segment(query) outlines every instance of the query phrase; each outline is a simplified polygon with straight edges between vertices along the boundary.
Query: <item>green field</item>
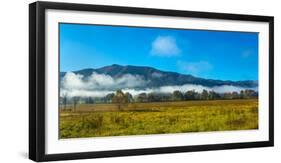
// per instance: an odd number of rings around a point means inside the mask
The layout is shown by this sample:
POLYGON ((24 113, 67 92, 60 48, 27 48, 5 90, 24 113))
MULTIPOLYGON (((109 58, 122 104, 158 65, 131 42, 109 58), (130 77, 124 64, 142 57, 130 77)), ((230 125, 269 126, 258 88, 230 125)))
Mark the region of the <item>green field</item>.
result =
POLYGON ((258 99, 244 99, 242 100, 227 100, 193 101, 170 102, 160 103, 156 102, 152 103, 135 103, 125 104, 121 106, 122 110, 120 111, 117 104, 77 104, 75 112, 69 110, 74 106, 69 106, 64 110, 60 110, 60 138, 73 138, 90 137, 113 136, 135 135, 154 134, 177 133, 195 132, 214 131, 239 130, 258 129, 258 99))

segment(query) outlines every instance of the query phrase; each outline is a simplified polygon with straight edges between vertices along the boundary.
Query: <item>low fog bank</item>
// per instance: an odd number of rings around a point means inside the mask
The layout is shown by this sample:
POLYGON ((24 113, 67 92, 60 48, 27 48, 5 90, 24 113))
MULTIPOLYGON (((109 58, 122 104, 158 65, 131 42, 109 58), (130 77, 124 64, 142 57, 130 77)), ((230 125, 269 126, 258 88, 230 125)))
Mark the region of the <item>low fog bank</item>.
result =
POLYGON ((258 87, 250 88, 241 87, 229 85, 225 85, 212 87, 208 87, 200 85, 190 84, 179 85, 169 86, 164 86, 153 88, 140 89, 140 87, 144 87, 149 81, 144 80, 141 76, 135 75, 127 74, 115 79, 108 75, 102 74, 93 73, 90 77, 85 77, 82 75, 69 72, 62 78, 61 82, 60 95, 66 95, 66 93, 68 97, 80 96, 81 97, 103 97, 110 93, 116 92, 116 90, 120 89, 124 92, 129 92, 133 97, 141 93, 153 93, 151 92, 160 93, 172 93, 177 90, 183 93, 190 90, 194 90, 195 92, 202 93, 203 90, 212 91, 219 93, 239 92, 243 90, 253 90, 258 92, 258 87))

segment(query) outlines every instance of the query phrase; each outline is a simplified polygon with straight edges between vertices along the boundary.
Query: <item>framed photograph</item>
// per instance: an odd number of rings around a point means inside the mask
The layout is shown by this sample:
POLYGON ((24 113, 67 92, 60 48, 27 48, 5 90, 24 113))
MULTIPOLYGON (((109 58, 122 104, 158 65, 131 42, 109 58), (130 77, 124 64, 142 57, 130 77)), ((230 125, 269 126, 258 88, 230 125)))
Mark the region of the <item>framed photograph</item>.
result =
POLYGON ((273 52, 273 17, 265 16, 229 14, 128 7, 46 2, 36 2, 29 5, 29 49, 30 53, 29 86, 29 158, 35 161, 45 161, 92 158, 169 153, 229 149, 273 146, 273 52))

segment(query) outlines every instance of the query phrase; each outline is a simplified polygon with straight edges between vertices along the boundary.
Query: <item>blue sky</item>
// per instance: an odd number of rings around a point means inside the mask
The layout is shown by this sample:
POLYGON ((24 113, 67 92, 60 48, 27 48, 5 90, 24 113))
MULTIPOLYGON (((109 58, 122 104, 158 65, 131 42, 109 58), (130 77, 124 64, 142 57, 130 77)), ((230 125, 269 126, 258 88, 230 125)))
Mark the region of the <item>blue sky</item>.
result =
POLYGON ((85 25, 77 24, 60 24, 60 71, 73 71, 88 68, 97 68, 114 64, 126 65, 147 66, 153 67, 165 71, 170 71, 193 75, 199 77, 224 80, 258 80, 258 33, 234 32, 211 31, 197 30, 185 30, 161 28, 122 27, 118 26, 85 25))

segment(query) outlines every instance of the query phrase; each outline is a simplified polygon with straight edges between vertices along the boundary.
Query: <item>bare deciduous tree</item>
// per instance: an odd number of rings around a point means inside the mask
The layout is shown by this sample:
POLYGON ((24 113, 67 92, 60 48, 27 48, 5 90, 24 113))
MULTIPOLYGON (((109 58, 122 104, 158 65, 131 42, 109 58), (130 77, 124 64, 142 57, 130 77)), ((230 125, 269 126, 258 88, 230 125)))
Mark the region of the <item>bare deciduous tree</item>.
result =
POLYGON ((74 112, 76 112, 76 108, 78 103, 80 99, 80 97, 78 96, 74 96, 73 99, 74 108, 74 112))
POLYGON ((64 110, 66 110, 67 102, 67 97, 68 99, 67 94, 68 93, 64 93, 62 96, 62 102, 64 110))

